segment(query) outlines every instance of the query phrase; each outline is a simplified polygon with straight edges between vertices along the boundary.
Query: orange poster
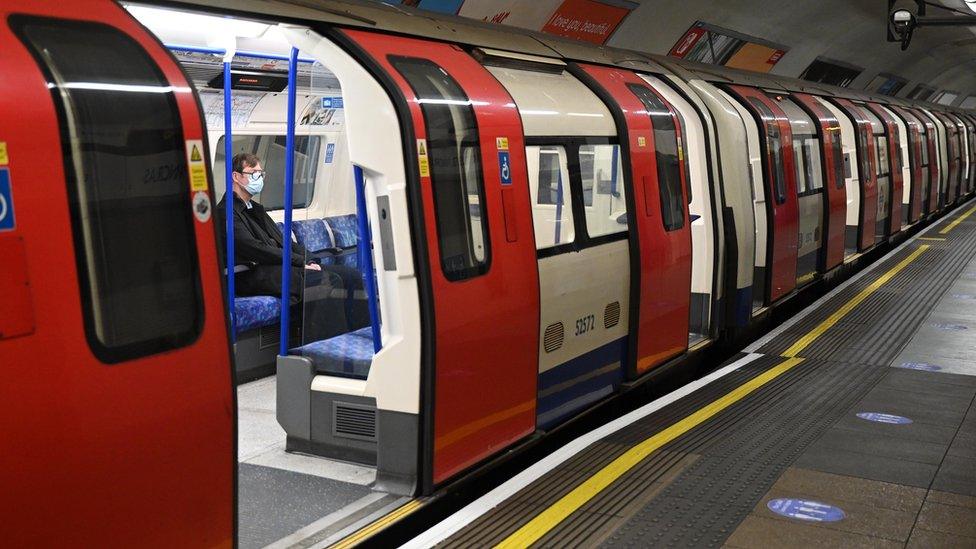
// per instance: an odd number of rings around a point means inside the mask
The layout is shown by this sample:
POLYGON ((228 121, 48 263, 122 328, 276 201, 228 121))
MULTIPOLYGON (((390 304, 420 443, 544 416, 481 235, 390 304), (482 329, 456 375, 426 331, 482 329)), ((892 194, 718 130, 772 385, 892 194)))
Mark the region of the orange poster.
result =
POLYGON ((616 28, 631 11, 626 8, 608 5, 594 0, 565 0, 561 5, 552 15, 541 30, 548 33, 598 44, 604 44, 616 28))

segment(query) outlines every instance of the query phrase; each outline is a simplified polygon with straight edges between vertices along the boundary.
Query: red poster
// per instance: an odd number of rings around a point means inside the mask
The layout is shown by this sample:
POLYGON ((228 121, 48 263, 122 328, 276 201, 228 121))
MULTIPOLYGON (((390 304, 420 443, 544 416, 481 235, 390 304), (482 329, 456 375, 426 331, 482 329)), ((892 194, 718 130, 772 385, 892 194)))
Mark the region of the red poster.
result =
POLYGON ((627 8, 607 5, 594 0, 565 0, 544 25, 541 31, 561 36, 603 45, 616 28, 630 12, 627 8))
POLYGON ((668 55, 679 58, 683 58, 691 51, 694 46, 708 31, 700 26, 693 26, 678 40, 668 55))

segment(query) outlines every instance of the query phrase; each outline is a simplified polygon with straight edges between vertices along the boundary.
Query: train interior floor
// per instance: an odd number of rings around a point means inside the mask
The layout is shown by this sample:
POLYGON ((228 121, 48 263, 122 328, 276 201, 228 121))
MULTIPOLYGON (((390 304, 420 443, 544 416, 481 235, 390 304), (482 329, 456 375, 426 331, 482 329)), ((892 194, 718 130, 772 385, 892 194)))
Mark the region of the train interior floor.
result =
POLYGON ((727 547, 976 547, 976 235, 976 207, 971 202, 959 208, 746 349, 710 375, 594 431, 543 459, 409 542, 408 547, 540 546, 727 547))

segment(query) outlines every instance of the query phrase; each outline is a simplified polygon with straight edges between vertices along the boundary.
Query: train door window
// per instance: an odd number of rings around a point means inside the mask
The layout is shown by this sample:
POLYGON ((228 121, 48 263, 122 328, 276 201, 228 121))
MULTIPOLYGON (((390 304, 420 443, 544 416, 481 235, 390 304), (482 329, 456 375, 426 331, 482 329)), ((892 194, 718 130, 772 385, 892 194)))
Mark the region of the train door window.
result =
POLYGON ((923 132, 924 133, 920 133, 921 151, 921 162, 923 166, 928 166, 929 164, 928 134, 923 132))
POLYGON ((846 173, 849 169, 849 165, 843 151, 839 131, 833 137, 831 143, 831 147, 833 162, 833 167, 836 188, 841 189, 845 188, 845 183, 846 173))
POLYGON ((526 151, 529 185, 533 203, 533 223, 535 230, 536 247, 540 250, 574 242, 575 238, 574 218, 571 203, 571 192, 566 149, 562 146, 526 146, 526 151))
POLYGON ((73 233, 87 339, 94 354, 105 363, 115 363, 188 345, 199 335, 204 319, 182 126, 174 91, 159 68, 139 44, 118 30, 102 24, 14 16, 10 23, 44 72, 58 112, 73 233))
POLYGON ((794 153, 796 158, 797 186, 799 193, 813 192, 822 189, 823 185, 821 170, 821 158, 819 140, 814 136, 806 135, 794 140, 794 153))
POLYGON ((884 176, 889 174, 890 170, 887 142, 887 137, 882 135, 883 136, 876 136, 876 144, 878 160, 877 173, 878 176, 884 176))
MULTIPOLYGON (((255 197, 268 211, 284 209, 285 135, 233 135, 233 147, 236 153, 247 152, 257 155, 261 160, 265 172, 264 189, 255 197)), ((305 208, 311 203, 314 191, 314 184, 318 168, 322 138, 318 136, 300 136, 295 136, 293 208, 305 208)), ((215 193, 221 196, 225 187, 224 148, 225 136, 221 136, 217 142, 215 160, 213 169, 215 193)))
POLYGON ((471 102, 460 86, 444 69, 427 59, 400 57, 391 57, 390 61, 408 82, 419 100, 427 131, 426 145, 430 159, 430 172, 443 273, 448 280, 457 281, 467 279, 487 272, 490 261, 487 220, 480 210, 485 201, 479 138, 475 115, 471 102))
POLYGON ((859 152, 860 160, 860 164, 859 171, 860 169, 862 179, 870 178, 868 177, 871 172, 871 168, 868 149, 868 137, 866 132, 862 127, 858 133, 860 138, 860 142, 862 145, 859 152))
POLYGON ((582 145, 578 149, 586 227, 589 238, 598 237, 627 231, 627 213, 619 144, 611 145, 582 145))
POLYGON ((658 188, 661 206, 662 220, 666 231, 678 230, 684 226, 684 208, 682 193, 682 172, 683 152, 681 139, 675 121, 675 115, 662 99, 647 87, 630 83, 628 87, 642 103, 651 119, 654 139, 658 181, 658 188))
POLYGON ((775 195, 774 199, 777 204, 785 204, 786 196, 786 186, 785 169, 783 155, 783 145, 779 125, 773 112, 760 100, 754 97, 748 97, 749 101, 759 112, 764 126, 769 160, 771 164, 775 195))

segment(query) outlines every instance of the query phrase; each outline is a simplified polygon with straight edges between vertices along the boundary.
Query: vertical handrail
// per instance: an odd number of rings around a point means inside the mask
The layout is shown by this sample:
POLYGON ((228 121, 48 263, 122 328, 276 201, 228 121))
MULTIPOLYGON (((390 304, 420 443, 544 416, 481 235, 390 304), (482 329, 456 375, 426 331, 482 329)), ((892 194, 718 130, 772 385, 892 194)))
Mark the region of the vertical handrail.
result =
POLYGON ((563 185, 561 175, 561 164, 560 162, 557 172, 557 193, 555 215, 555 227, 554 244, 557 245, 561 242, 561 231, 563 199, 563 185))
POLYGON ((354 163, 354 181, 356 188, 357 216, 359 236, 357 246, 357 251, 363 271, 364 281, 368 302, 368 307, 373 341, 374 353, 378 353, 382 348, 375 280, 375 271, 373 261, 371 233, 367 215, 365 192, 365 180, 362 168, 354 163))
POLYGON ((283 247, 281 295, 280 332, 279 354, 283 356, 287 355, 289 343, 289 332, 290 314, 289 307, 292 239, 291 241, 293 200, 295 131, 296 78, 298 53, 297 48, 292 48, 289 57, 286 142, 285 161, 283 247))
POLYGON ((230 339, 233 344, 236 340, 235 283, 234 216, 234 196, 232 175, 233 171, 232 160, 232 122, 231 59, 225 58, 223 65, 224 126, 225 186, 224 198, 225 202, 226 268, 228 300, 228 306, 230 321, 230 339))

